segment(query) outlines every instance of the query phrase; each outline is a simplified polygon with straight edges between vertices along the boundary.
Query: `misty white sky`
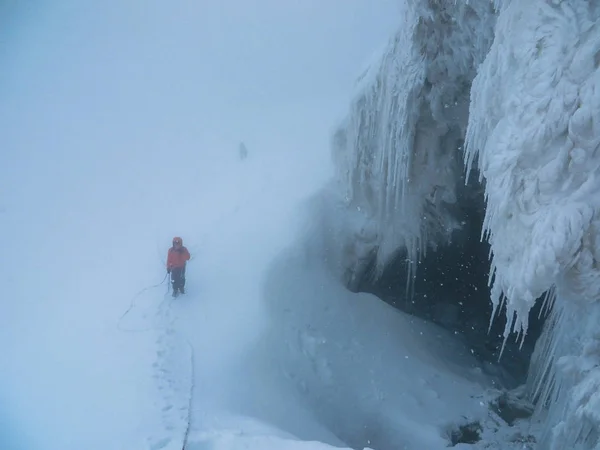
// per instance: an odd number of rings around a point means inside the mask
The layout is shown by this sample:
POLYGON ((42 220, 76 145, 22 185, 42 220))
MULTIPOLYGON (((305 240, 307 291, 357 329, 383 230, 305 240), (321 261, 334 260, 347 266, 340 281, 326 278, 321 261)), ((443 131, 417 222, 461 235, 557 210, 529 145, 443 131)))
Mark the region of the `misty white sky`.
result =
POLYGON ((35 7, 18 1, 5 14, 8 25, 2 33, 0 91, 2 121, 6 126, 8 117, 11 129, 35 126, 47 132, 48 115, 54 116, 54 125, 62 120, 57 115, 78 110, 78 122, 58 125, 71 129, 93 124, 101 136, 108 132, 148 138, 151 127, 154 139, 165 139, 171 147, 204 139, 208 142, 245 139, 260 145, 257 128, 269 128, 275 133, 306 131, 305 124, 295 124, 292 118, 304 119, 321 111, 326 114, 332 105, 344 102, 354 79, 371 53, 385 41, 398 20, 393 1, 341 0, 180 1, 176 2, 63 0, 40 2, 35 7), (288 120, 268 123, 284 115, 288 120))
MULTIPOLYGON (((197 179, 206 180, 205 189, 210 189, 214 155, 235 152, 240 141, 246 142, 250 152, 314 152, 317 167, 329 161, 329 131, 345 111, 355 79, 374 51, 384 44, 398 21, 392 0, 374 3, 368 0, 237 1, 129 1, 47 0, 34 4, 18 1, 4 3, 0 41, 0 146, 3 155, 0 170, 0 211, 13 212, 7 219, 39 254, 51 261, 56 251, 48 246, 66 239, 81 245, 142 232, 164 217, 177 199, 198 192, 197 179)), ((192 220, 184 208, 177 207, 175 229, 192 220)), ((13 239, 6 239, 6 252, 17 244, 13 239)))
MULTIPOLYGON (((130 1, 48 0, 35 3, 16 1, 4 3, 0 25, 0 145, 3 162, 0 172, 0 206, 6 210, 12 203, 29 201, 33 197, 46 207, 62 196, 73 204, 92 204, 101 209, 108 203, 123 202, 123 209, 133 201, 167 202, 162 181, 175 171, 181 179, 208 176, 211 154, 235 151, 239 142, 245 141, 250 151, 305 152, 329 153, 329 130, 345 111, 355 79, 374 51, 383 45, 399 21, 394 1, 342 0, 175 1, 130 1), (130 171, 144 170, 157 180, 154 193, 151 186, 137 184, 130 171), (110 177, 113 193, 100 195, 97 187, 110 177)), ((184 191, 190 186, 179 186, 172 189, 184 191)))
MULTIPOLYGON (((20 1, 6 2, 0 12, 0 146, 3 155, 0 170, 0 210, 13 212, 7 220, 25 236, 38 254, 46 247, 49 261, 53 258, 48 242, 106 240, 115 235, 131 235, 158 222, 175 200, 198 190, 197 179, 205 180, 209 190, 213 156, 236 151, 239 141, 245 141, 250 152, 314 152, 320 161, 328 162, 329 132, 348 104, 354 80, 374 51, 384 44, 398 20, 392 0, 374 3, 369 0, 321 0, 197 1, 128 1, 50 0, 33 3, 20 1)), ((182 207, 175 216, 176 227, 191 220, 182 207)), ((7 252, 16 242, 7 239, 7 252)))

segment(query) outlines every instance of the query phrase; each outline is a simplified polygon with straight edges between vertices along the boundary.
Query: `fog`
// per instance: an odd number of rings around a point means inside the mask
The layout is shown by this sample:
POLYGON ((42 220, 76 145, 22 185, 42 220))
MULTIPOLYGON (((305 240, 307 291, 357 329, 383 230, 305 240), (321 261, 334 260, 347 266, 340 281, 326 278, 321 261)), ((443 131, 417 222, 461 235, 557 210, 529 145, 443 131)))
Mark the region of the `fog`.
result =
MULTIPOLYGON (((0 310, 0 350, 3 356, 0 377, 0 439, 17 449, 123 448, 143 434, 158 398, 151 372, 156 336, 151 333, 119 333, 116 322, 138 291, 160 282, 164 275, 163 261, 172 236, 180 234, 193 253, 189 281, 202 280, 202 271, 219 249, 206 241, 246 198, 236 151, 242 140, 264 176, 255 191, 268 190, 277 201, 268 213, 283 211, 279 225, 288 226, 289 198, 297 201, 323 183, 329 172, 329 131, 344 110, 355 78, 372 53, 384 43, 397 22, 391 1, 378 3, 377 9, 368 1, 236 2, 98 2, 68 0, 7 3, 0 9, 0 146, 2 156, 0 170, 0 265, 4 286, 0 310), (301 185, 297 190, 280 188, 286 183, 301 185)), ((248 266, 253 264, 252 253, 246 253, 248 266)), ((223 255, 219 268, 229 262, 223 255)), ((155 300, 144 296, 146 305, 155 300)), ((249 225, 261 229, 255 220, 249 225)))

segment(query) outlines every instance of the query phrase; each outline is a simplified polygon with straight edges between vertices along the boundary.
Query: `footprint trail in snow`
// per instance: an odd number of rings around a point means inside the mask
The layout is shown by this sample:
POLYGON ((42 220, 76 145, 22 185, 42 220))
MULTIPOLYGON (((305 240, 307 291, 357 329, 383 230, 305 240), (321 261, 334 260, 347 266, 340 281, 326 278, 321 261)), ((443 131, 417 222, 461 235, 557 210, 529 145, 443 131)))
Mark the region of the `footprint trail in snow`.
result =
POLYGON ((191 417, 191 404, 193 392, 193 349, 187 339, 175 331, 175 321, 171 309, 171 296, 162 302, 157 312, 157 322, 161 325, 156 342, 156 359, 153 365, 154 377, 161 401, 159 405, 161 417, 161 422, 148 441, 150 450, 182 450, 185 446, 190 425, 191 417))

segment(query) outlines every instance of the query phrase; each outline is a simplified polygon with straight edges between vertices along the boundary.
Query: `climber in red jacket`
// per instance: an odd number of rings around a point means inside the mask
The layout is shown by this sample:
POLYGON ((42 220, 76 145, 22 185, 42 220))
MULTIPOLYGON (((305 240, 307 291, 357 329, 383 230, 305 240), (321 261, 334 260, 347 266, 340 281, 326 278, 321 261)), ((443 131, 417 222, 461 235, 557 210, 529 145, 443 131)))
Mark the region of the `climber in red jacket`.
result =
POLYGON ((187 248, 182 245, 182 237, 173 237, 173 246, 168 250, 167 267, 167 271, 171 276, 171 280, 173 288, 173 297, 177 296, 178 291, 182 294, 184 294, 186 261, 190 260, 190 254, 187 248))

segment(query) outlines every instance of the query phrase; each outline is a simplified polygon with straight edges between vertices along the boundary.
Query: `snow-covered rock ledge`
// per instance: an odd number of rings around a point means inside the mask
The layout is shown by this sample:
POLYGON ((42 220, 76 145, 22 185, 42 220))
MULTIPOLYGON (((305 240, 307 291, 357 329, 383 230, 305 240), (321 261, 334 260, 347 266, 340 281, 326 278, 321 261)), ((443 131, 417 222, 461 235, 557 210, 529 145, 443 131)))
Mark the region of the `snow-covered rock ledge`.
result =
POLYGON ((468 171, 477 167, 485 192, 487 207, 483 235, 491 242, 492 300, 497 313, 505 302, 508 318, 505 339, 511 331, 526 334, 530 309, 544 293, 556 293, 555 307, 531 369, 530 392, 538 401, 538 417, 546 414, 547 427, 540 448, 597 448, 600 432, 598 319, 600 314, 599 227, 600 175, 600 5, 582 0, 556 1, 500 1, 408 0, 403 4, 400 28, 379 60, 362 75, 348 117, 335 134, 333 145, 340 199, 349 221, 327 225, 337 227, 334 268, 351 285, 366 265, 365 260, 375 253, 379 271, 400 252, 411 262, 408 280, 414 275, 420 254, 448 242, 461 223, 455 209, 465 178, 464 158, 468 171))

